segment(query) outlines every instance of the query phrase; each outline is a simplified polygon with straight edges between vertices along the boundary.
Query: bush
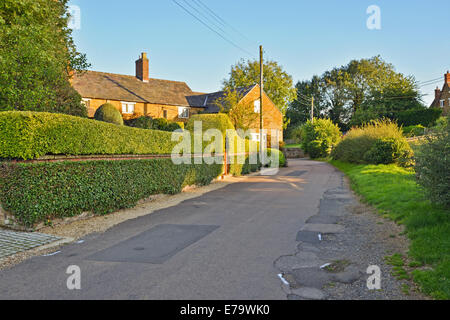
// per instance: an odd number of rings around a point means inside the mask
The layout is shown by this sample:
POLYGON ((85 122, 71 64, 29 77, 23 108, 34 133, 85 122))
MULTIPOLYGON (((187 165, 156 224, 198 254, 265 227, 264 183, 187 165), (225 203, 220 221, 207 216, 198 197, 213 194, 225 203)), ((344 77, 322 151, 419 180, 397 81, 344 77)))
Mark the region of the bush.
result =
POLYGON ((442 113, 442 109, 438 108, 422 108, 418 109, 414 109, 403 111, 398 113, 398 121, 397 119, 398 124, 406 127, 410 126, 421 125, 425 127, 430 127, 435 125, 436 121, 440 117, 442 113))
POLYGON ((107 123, 68 115, 36 112, 22 112, 9 111, 0 113, 0 158, 29 160, 38 158, 45 155, 109 155, 132 154, 170 154, 178 142, 171 141, 172 133, 153 130, 146 130, 124 126, 119 126, 107 123))
POLYGON ((388 120, 377 120, 358 128, 352 128, 332 152, 333 159, 353 163, 369 163, 373 164, 386 163, 397 163, 405 166, 411 164, 413 153, 411 148, 403 134, 401 129, 394 123, 388 120))
POLYGON ((194 124, 199 121, 202 122, 202 131, 206 131, 210 129, 216 129, 220 130, 224 134, 229 129, 233 130, 235 129, 229 117, 225 114, 196 114, 191 117, 185 126, 186 130, 193 132, 194 130, 194 124))
POLYGON ((29 163, 25 164, 3 163, 0 167, 0 200, 4 209, 14 215, 18 223, 24 226, 31 227, 38 223, 50 219, 76 216, 84 212, 93 212, 97 214, 106 214, 124 208, 129 208, 135 206, 139 200, 155 194, 174 194, 180 192, 187 185, 206 185, 222 173, 223 164, 191 164, 175 165, 171 159, 153 159, 151 160, 89 161, 83 162, 29 163))
POLYGON ((302 139, 302 133, 303 131, 302 126, 298 126, 296 127, 291 129, 290 134, 290 139, 294 140, 296 144, 297 143, 300 143, 302 139))
POLYGON ((124 123, 121 113, 111 104, 107 103, 99 107, 96 111, 94 117, 95 120, 106 122, 118 125, 123 125, 124 123))
POLYGON ((421 136, 425 134, 425 127, 421 125, 417 125, 413 126, 403 127, 403 132, 405 136, 410 137, 421 136))
POLYGON ((267 158, 268 162, 265 166, 272 167, 272 165, 273 165, 271 160, 272 156, 278 158, 278 167, 286 167, 287 165, 286 159, 284 155, 280 150, 276 149, 268 148, 267 151, 267 158))
POLYGON ((182 129, 181 125, 177 122, 170 121, 164 118, 156 118, 158 119, 153 119, 152 124, 152 129, 157 130, 172 132, 177 130, 182 129))
POLYGON ((124 121, 126 125, 131 127, 143 129, 152 129, 152 118, 147 116, 143 116, 133 119, 124 121))
POLYGON ((302 126, 302 148, 312 159, 317 158, 326 157, 330 155, 331 151, 338 142, 340 141, 342 134, 338 126, 328 119, 315 119, 313 124, 310 120, 302 126))
POLYGON ((441 204, 450 208, 450 127, 446 126, 444 130, 433 135, 427 138, 427 143, 423 144, 421 151, 416 157, 416 165, 415 167, 418 183, 424 187, 429 197, 433 202, 441 204))

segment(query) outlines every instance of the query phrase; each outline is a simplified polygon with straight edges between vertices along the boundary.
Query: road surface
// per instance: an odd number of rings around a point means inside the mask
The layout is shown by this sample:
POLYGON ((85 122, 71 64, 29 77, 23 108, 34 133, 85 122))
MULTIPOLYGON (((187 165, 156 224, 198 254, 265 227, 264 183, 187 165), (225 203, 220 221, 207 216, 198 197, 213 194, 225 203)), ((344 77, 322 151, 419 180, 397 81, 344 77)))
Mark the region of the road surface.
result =
POLYGON ((283 168, 276 176, 254 176, 179 204, 133 220, 126 221, 101 234, 92 234, 84 238, 84 243, 75 243, 63 246, 60 253, 53 256, 40 256, 32 258, 10 269, 0 271, 0 299, 209 299, 287 299, 275 262, 281 257, 295 252, 298 244, 296 237, 308 219, 318 213, 320 201, 326 191, 341 186, 342 174, 328 164, 305 160, 291 160, 289 168, 283 168), (72 265, 79 266, 81 273, 81 290, 67 290, 67 268, 72 265))

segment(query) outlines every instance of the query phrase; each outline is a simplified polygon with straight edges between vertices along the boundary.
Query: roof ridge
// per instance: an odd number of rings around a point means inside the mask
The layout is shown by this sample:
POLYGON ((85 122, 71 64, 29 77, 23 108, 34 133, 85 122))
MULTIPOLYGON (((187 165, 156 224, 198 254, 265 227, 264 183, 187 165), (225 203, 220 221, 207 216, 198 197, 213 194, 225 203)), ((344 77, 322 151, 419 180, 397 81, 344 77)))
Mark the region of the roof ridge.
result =
MULTIPOLYGON (((128 77, 137 79, 136 76, 130 75, 121 74, 117 73, 106 72, 91 70, 86 70, 85 72, 102 74, 111 75, 128 77)), ((186 81, 172 80, 163 79, 155 78, 149 78, 149 80, 153 80, 160 81, 178 83, 183 83, 185 84, 190 88, 187 84, 186 81)))

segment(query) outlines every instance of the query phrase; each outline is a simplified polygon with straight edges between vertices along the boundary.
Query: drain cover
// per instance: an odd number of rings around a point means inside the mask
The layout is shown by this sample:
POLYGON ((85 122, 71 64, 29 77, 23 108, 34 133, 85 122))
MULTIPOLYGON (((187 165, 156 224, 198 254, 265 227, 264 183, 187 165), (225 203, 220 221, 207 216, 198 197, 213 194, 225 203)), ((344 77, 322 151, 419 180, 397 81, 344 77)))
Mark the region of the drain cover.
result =
POLYGON ((165 224, 157 226, 134 237, 119 243, 111 247, 96 253, 88 258, 88 260, 111 262, 129 262, 142 263, 161 264, 168 260, 176 254, 189 246, 203 238, 220 226, 202 225, 175 225, 165 224))

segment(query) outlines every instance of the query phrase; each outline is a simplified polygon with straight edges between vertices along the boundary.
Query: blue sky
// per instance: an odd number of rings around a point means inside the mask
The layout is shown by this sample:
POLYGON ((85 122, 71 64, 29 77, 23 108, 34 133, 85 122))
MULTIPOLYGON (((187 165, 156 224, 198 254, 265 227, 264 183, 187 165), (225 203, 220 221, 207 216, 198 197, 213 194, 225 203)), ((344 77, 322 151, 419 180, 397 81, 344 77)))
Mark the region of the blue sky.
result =
MULTIPOLYGON (((278 61, 295 81, 308 79, 315 74, 319 75, 330 68, 346 64, 352 59, 368 58, 379 54, 387 61, 394 64, 398 72, 415 76, 419 82, 441 77, 450 68, 450 40, 448 36, 448 26, 450 19, 450 0, 391 0, 387 1, 371 0, 331 0, 315 1, 293 0, 200 0, 234 28, 222 27, 227 38, 254 55, 252 56, 228 43, 185 12, 171 0, 72 0, 70 4, 79 6, 81 10, 81 29, 72 32, 79 51, 86 53, 93 70, 134 75, 134 62, 142 51, 148 52, 150 59, 150 77, 184 81, 195 91, 210 92, 220 89, 222 80, 227 77, 231 66, 242 58, 258 58, 258 44, 264 45, 266 57, 278 61), (381 10, 381 30, 370 30, 365 26, 369 15, 365 12, 370 5, 378 5, 381 10)), ((422 87, 427 104, 433 99, 435 85, 422 87)), ((195 6, 195 0, 176 0, 198 15, 185 1, 195 6)))

